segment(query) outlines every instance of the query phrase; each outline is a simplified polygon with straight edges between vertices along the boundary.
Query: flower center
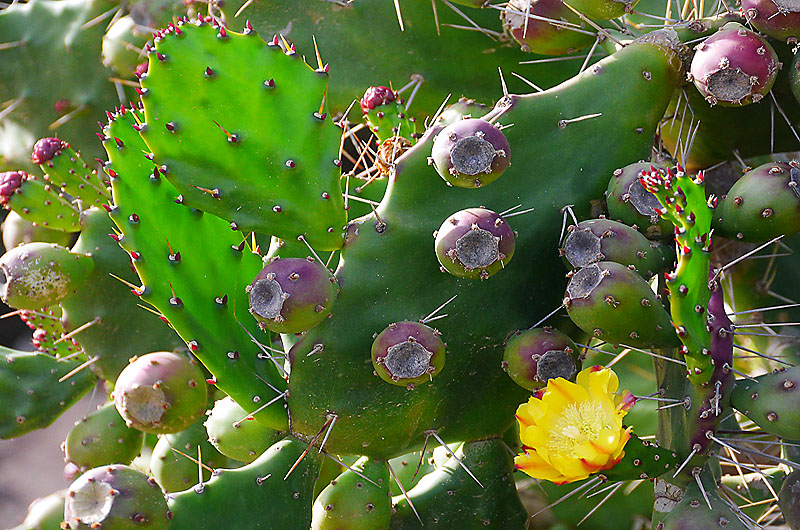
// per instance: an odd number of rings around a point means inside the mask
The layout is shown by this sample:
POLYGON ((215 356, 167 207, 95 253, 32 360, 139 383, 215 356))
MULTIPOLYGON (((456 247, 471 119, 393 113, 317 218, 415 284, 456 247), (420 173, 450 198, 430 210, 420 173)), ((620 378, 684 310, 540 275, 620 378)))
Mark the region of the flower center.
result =
POLYGON ((577 447, 589 441, 596 440, 603 429, 613 428, 613 422, 600 403, 593 401, 584 401, 577 403, 572 403, 564 408, 560 417, 556 420, 548 441, 548 450, 555 451, 563 454, 574 455, 577 447))

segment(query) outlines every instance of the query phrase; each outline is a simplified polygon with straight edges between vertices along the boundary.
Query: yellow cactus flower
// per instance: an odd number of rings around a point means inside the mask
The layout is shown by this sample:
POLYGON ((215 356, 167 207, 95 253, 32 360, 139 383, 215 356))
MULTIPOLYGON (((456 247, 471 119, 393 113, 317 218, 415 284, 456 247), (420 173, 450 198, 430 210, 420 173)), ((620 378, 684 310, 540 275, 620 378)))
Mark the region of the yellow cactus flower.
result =
POLYGON ((582 370, 577 376, 575 384, 562 378, 549 379, 546 388, 539 391, 518 408, 516 415, 520 425, 520 436, 525 452, 514 459, 516 467, 534 478, 548 480, 559 485, 584 479, 594 473, 613 467, 623 458, 625 445, 630 437, 629 429, 623 427, 622 420, 635 401, 633 396, 627 391, 621 395, 616 394, 619 383, 616 373, 599 365, 582 370))

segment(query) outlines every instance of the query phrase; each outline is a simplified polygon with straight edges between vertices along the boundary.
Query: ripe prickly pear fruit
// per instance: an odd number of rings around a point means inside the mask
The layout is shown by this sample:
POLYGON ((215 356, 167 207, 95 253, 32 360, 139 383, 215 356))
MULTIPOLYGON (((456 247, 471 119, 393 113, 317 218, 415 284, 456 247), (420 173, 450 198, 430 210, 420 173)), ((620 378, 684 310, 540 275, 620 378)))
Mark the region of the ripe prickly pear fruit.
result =
POLYGON ((566 335, 560 331, 551 327, 543 327, 514 332, 506 341, 502 367, 517 384, 528 390, 532 390, 545 386, 549 379, 561 377, 565 379, 572 380, 581 368, 581 361, 578 349, 572 340, 566 335))
POLYGON ((477 188, 495 181, 510 166, 510 145, 504 134, 494 125, 484 120, 476 118, 468 118, 456 122, 446 127, 438 133, 434 142, 429 162, 449 185, 468 188, 477 188))
POLYGON ((351 468, 374 482, 369 482, 351 470, 347 470, 330 483, 320 494, 315 501, 312 510, 311 530, 388 530, 392 511, 391 495, 389 490, 390 476, 386 461, 375 461, 366 456, 359 459, 351 468))
POLYGON ((29 243, 10 250, 0 258, 0 299, 11 307, 23 309, 39 309, 45 306, 57 303, 75 292, 94 269, 94 262, 91 257, 72 253, 66 248, 51 243, 29 243))
POLYGON ((741 106, 757 102, 767 94, 774 83, 781 65, 775 52, 765 39, 736 22, 730 22, 696 47, 696 52, 691 62, 690 73, 695 85, 702 95, 711 105, 718 104, 726 106, 741 106))
POLYGON ((28 243, 37 242, 54 243, 63 246, 68 246, 73 238, 71 233, 48 229, 23 218, 14 211, 9 211, 5 219, 0 227, 2 234, 2 241, 5 249, 11 249, 19 245, 28 243))
POLYGON ((590 18, 608 20, 619 17, 631 12, 633 8, 638 2, 638 0, 571 0, 568 4, 590 18))
POLYGON ((252 462, 269 447, 281 439, 280 433, 265 426, 261 422, 249 419, 248 413, 231 398, 226 397, 216 402, 205 424, 209 441, 218 451, 227 457, 247 463, 252 462))
POLYGON ((647 282, 640 276, 625 266, 617 263, 605 261, 589 265, 577 271, 572 275, 566 291, 564 302, 571 320, 582 330, 610 343, 622 343, 636 347, 664 347, 677 345, 679 342, 668 315, 647 282))
POLYGON ((576 269, 598 261, 613 261, 633 268, 647 279, 667 267, 666 257, 657 244, 651 242, 636 230, 622 223, 606 219, 591 219, 569 227, 569 232, 559 253, 576 269))
POLYGON ((756 377, 756 382, 748 379, 738 380, 731 394, 731 405, 758 425, 765 431, 786 439, 800 439, 800 367, 794 367, 789 369, 769 373, 756 377))
POLYGON ((411 386, 429 381, 443 369, 445 361, 445 345, 441 339, 439 332, 421 323, 409 321, 401 321, 390 325, 375 337, 371 351, 372 363, 377 375, 386 382, 400 386, 411 386))
POLYGON ((666 219, 662 219, 656 211, 660 205, 655 195, 647 191, 642 185, 639 179, 644 171, 649 171, 653 168, 662 171, 666 171, 666 166, 644 162, 637 162, 615 170, 610 180, 606 194, 606 200, 610 218, 620 221, 628 225, 637 227, 646 237, 651 238, 671 237, 673 233, 673 225, 666 219))
POLYGON ((166 500, 156 481, 139 471, 123 465, 111 465, 92 469, 81 476, 71 484, 67 492, 64 514, 67 530, 77 530, 102 528, 104 530, 166 530, 168 526, 166 500))
POLYGON ((183 430, 203 416, 207 399, 207 386, 203 372, 196 362, 185 355, 172 352, 154 352, 139 357, 125 367, 116 380, 113 395, 117 409, 128 425, 141 431, 159 434, 175 433, 183 430))
POLYGON ((741 0, 742 11, 748 23, 752 25, 756 30, 780 41, 786 41, 787 39, 800 37, 800 6, 792 0, 741 0))
POLYGON ((123 464, 130 464, 141 452, 144 440, 144 435, 141 431, 127 427, 125 421, 120 415, 113 402, 109 402, 87 416, 78 421, 69 432, 63 445, 66 461, 75 465, 82 471, 93 468, 114 463, 123 464))
POLYGON ((800 530, 800 471, 794 470, 784 479, 778 494, 778 503, 786 525, 792 530, 800 530))
POLYGON ((256 319, 271 331, 278 333, 296 333, 306 331, 317 325, 329 315, 338 293, 338 284, 331 272, 312 258, 290 258, 276 259, 265 266, 246 289, 249 294, 250 311, 256 319))
POLYGON ((190 460, 187 456, 200 460, 207 467, 203 467, 203 481, 210 480, 211 472, 208 468, 213 469, 227 467, 227 458, 216 450, 209 442, 202 422, 198 421, 179 433, 164 435, 160 437, 153 450, 150 461, 150 471, 153 477, 165 492, 169 493, 183 491, 193 486, 199 482, 198 464, 194 461, 190 460), (183 455, 173 450, 180 451, 183 455))
POLYGON ((44 497, 35 499, 29 506, 27 514, 23 523, 10 530, 57 530, 61 528, 61 524, 64 520, 64 510, 66 490, 61 490, 44 497))
POLYGON ((363 113, 366 114, 370 111, 382 105, 386 105, 395 101, 396 97, 395 93, 389 88, 384 86, 372 86, 367 89, 360 102, 360 105, 363 113))
POLYGON ((515 234, 503 217, 487 208, 469 208, 455 213, 449 217, 434 234, 435 240, 435 252, 443 271, 458 277, 473 279, 486 279, 501 269, 510 261, 515 249, 515 234))
POLYGON ((784 234, 790 235, 800 230, 800 169, 797 163, 769 162, 746 173, 731 187, 725 199, 717 210, 719 217, 718 231, 724 236, 751 242, 760 242, 784 234))

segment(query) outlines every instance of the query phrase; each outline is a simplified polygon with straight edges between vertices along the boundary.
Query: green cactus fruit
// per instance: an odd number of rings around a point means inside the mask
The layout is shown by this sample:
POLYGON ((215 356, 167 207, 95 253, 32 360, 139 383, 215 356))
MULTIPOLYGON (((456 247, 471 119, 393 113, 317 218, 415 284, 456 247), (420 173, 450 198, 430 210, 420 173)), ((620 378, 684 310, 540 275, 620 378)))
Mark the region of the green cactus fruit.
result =
POLYGON ((72 242, 73 238, 72 234, 66 232, 48 229, 23 218, 17 213, 13 211, 9 211, 6 216, 0 227, 0 232, 2 232, 2 241, 5 249, 11 249, 22 244, 36 242, 52 243, 63 246, 67 246, 72 242))
POLYGON ((618 220, 628 225, 635 226, 648 238, 664 238, 671 237, 673 232, 673 226, 667 219, 662 219, 656 211, 660 204, 653 194, 644 189, 639 179, 643 171, 649 171, 653 167, 662 170, 667 170, 666 166, 644 162, 637 162, 615 170, 610 180, 606 194, 606 199, 609 215, 612 219, 618 220))
POLYGON ((94 271, 77 292, 60 303, 64 328, 68 332, 83 329, 73 336, 87 354, 96 359, 91 369, 104 379, 113 382, 132 357, 150 351, 170 350, 182 346, 183 342, 169 326, 159 320, 158 316, 151 314, 140 307, 141 299, 133 295, 131 286, 139 283, 135 273, 131 268, 131 259, 125 251, 119 248, 114 225, 106 211, 98 208, 89 208, 81 213, 81 234, 72 249, 72 253, 90 255, 95 263, 94 271))
POLYGON ((765 431, 787 439, 800 439, 800 396, 798 392, 800 388, 800 366, 787 369, 783 369, 756 377, 754 382, 749 379, 737 380, 731 395, 731 405, 758 425, 765 431))
POLYGON ((246 289, 249 296, 251 314, 269 330, 278 333, 295 333, 307 331, 329 316, 339 290, 337 280, 324 265, 316 261, 314 257, 303 258, 286 258, 273 260, 264 267, 246 289))
POLYGON ((648 240, 640 233, 629 226, 619 222, 606 219, 592 219, 570 226, 560 252, 573 268, 580 268, 599 261, 611 261, 631 267, 647 280, 672 264, 666 262, 666 256, 658 245, 648 240))
POLYGON ((291 239, 303 235, 315 249, 334 250, 342 245, 341 229, 346 218, 339 182, 340 173, 338 155, 341 132, 328 117, 325 107, 327 72, 321 63, 316 71, 308 66, 291 47, 283 50, 277 37, 267 45, 252 29, 238 35, 220 26, 200 22, 198 26, 184 23, 159 33, 149 57, 148 74, 141 81, 144 93, 145 124, 140 133, 159 163, 167 167, 166 177, 177 187, 186 205, 219 215, 241 230, 260 232, 291 239))
POLYGON ((800 484, 800 471, 794 470, 784 480, 778 494, 778 503, 786 525, 792 530, 800 530, 800 484))
POLYGON ((164 434, 180 432, 203 416, 207 399, 207 386, 203 372, 196 362, 187 355, 171 352, 154 352, 136 358, 121 372, 115 383, 113 395, 117 409, 129 426, 145 432, 164 434))
POLYGON ((49 184, 35 176, 22 171, 10 171, 0 173, 0 204, 7 209, 15 211, 21 216, 46 228, 69 232, 75 232, 80 230, 79 219, 80 210, 49 184))
POLYGON ((210 481, 183 492, 169 495, 169 506, 174 518, 170 521, 170 530, 195 530, 199 528, 225 528, 231 530, 249 530, 256 527, 278 530, 308 530, 311 522, 312 495, 322 456, 317 450, 306 451, 307 444, 293 438, 286 438, 272 446, 252 463, 238 469, 218 469, 210 481))
POLYGON ((443 270, 457 277, 473 279, 486 279, 504 268, 514 255, 516 234, 501 215, 485 208, 469 208, 455 213, 448 217, 434 234, 434 245, 437 258, 443 270))
POLYGON ((140 31, 133 15, 125 15, 115 20, 108 28, 102 39, 102 53, 103 65, 125 78, 130 78, 134 73, 138 65, 146 61, 146 57, 136 50, 144 47, 151 34, 140 31))
POLYGON ((560 0, 510 0, 500 16, 505 30, 521 47, 523 51, 547 55, 559 55, 570 54, 591 44, 595 37, 586 30, 586 24, 560 0), (562 25, 553 24, 546 19, 565 23, 562 25))
POLYGON ((480 118, 466 118, 448 125, 436 134, 429 161, 448 185, 467 188, 478 188, 491 183, 500 177, 510 165, 511 150, 509 142, 498 126, 480 118))
POLYGON ((97 378, 88 370, 80 370, 63 379, 81 366, 82 362, 78 360, 60 361, 49 355, 38 353, 21 352, 0 346, 0 402, 7 404, 0 409, 0 439, 12 438, 49 425, 93 387, 97 378))
POLYGON ((570 0, 568 4, 579 11, 586 16, 594 19, 607 20, 620 17, 631 12, 638 2, 638 0, 570 0))
POLYGON ((393 496, 401 495, 403 490, 407 491, 411 489, 427 474, 435 470, 432 460, 433 451, 428 448, 423 458, 418 452, 407 453, 389 460, 389 464, 392 468, 396 478, 404 488, 402 491, 395 480, 391 481, 390 486, 390 491, 393 496))
POLYGON ((648 284, 640 276, 623 265, 612 262, 599 262, 580 269, 572 275, 565 294, 565 304, 571 320, 582 330, 608 342, 625 344, 637 347, 649 347, 655 345, 659 347, 676 346, 679 342, 668 315, 648 284))
POLYGON ((211 381, 251 413, 257 410, 256 419, 273 428, 286 429, 288 420, 281 392, 286 388, 282 364, 253 340, 259 329, 256 321, 247 316, 248 299, 245 287, 263 266, 260 256, 246 249, 248 242, 224 220, 184 206, 179 191, 163 177, 163 167, 153 163, 147 146, 136 131, 144 122, 140 111, 118 111, 107 128, 105 145, 110 161, 105 168, 111 179, 115 205, 109 214, 122 235, 117 238, 126 260, 131 259, 143 286, 134 290, 140 301, 152 306, 180 337, 167 326, 162 327, 179 341, 183 341, 212 374, 211 381))
POLYGON ((109 402, 78 421, 69 432, 63 445, 66 461, 75 465, 82 471, 101 466, 115 463, 128 465, 141 453, 144 440, 144 435, 141 431, 128 427, 118 412, 113 402, 109 402))
MULTIPOLYGON (((382 86, 373 86, 368 88, 360 101, 361 108, 368 126, 375 135, 380 145, 393 137, 400 137, 406 140, 405 150, 410 146, 412 141, 418 136, 416 132, 416 121, 414 117, 407 115, 404 100, 388 87, 382 86)), ((394 158, 383 157, 385 161, 391 163, 394 158)))
POLYGON ((795 53, 788 68, 789 86, 792 94, 797 101, 800 102, 800 53, 795 53))
POLYGON ((183 431, 173 434, 162 435, 153 450, 150 462, 150 472, 164 491, 168 493, 183 491, 197 484, 200 480, 199 465, 188 456, 202 462, 202 481, 210 480, 212 470, 226 466, 227 458, 216 450, 214 446, 209 443, 202 421, 198 421, 193 424, 183 431))
POLYGON ((800 231, 800 166, 796 163, 770 162, 748 171, 735 183, 718 209, 717 229, 724 236, 750 242, 760 242, 783 234, 790 235, 800 231))
POLYGON ((493 439, 466 443, 455 450, 455 455, 440 468, 424 476, 416 486, 408 492, 408 500, 403 495, 392 498, 396 509, 390 525, 391 530, 419 529, 420 525, 414 510, 418 513, 424 528, 457 528, 465 530, 493 529, 498 530, 520 530, 524 528, 527 516, 517 494, 512 474, 513 464, 507 448, 500 439, 493 439))
POLYGON ((163 493, 154 479, 135 469, 122 465, 112 465, 95 468, 86 472, 73 482, 67 490, 64 515, 65 523, 64 530, 76 530, 101 528, 105 530, 165 530, 169 527, 167 505, 163 493))
POLYGON ((411 387, 432 380, 445 366, 445 346, 438 331, 421 323, 409 321, 402 321, 391 324, 375 337, 371 352, 372 363, 376 374, 383 380, 394 385, 411 387))
POLYGON ((723 530, 745 530, 751 526, 745 525, 731 509, 726 501, 722 498, 713 484, 709 486, 708 481, 704 481, 703 491, 694 481, 689 483, 682 499, 668 514, 662 523, 659 523, 660 530, 723 530))
POLYGON ((319 474, 315 483, 313 494, 313 498, 317 498, 324 488, 325 488, 343 472, 345 468, 332 458, 327 458, 322 461, 319 474))
POLYGON ((386 461, 374 461, 368 457, 362 457, 346 471, 340 475, 322 491, 313 504, 311 530, 388 530, 392 511, 391 495, 389 490, 390 474, 386 461))
POLYGON ((503 368, 515 383, 530 391, 545 386, 549 379, 561 377, 572 381, 581 367, 580 354, 576 345, 567 335, 558 330, 551 327, 543 327, 514 332, 506 341, 503 359, 503 368))
POLYGON ((50 243, 30 243, 13 248, 0 257, 0 299, 9 306, 24 309, 39 309, 45 306, 54 304, 75 293, 94 270, 94 262, 91 257, 70 252, 69 249, 50 243))
POLYGON ((68 143, 58 138, 49 137, 38 140, 34 145, 32 155, 32 161, 40 166, 44 174, 44 180, 69 196, 80 201, 82 209, 107 203, 111 195, 106 185, 97 174, 97 169, 92 169, 68 143))
POLYGON ((457 102, 446 106, 436 119, 435 123, 445 127, 466 118, 479 117, 485 115, 491 110, 490 106, 478 102, 474 99, 470 99, 462 96, 457 102))
POLYGON ((247 412, 230 397, 226 397, 216 402, 205 424, 208 440, 219 452, 230 458, 247 463, 252 462, 270 446, 278 441, 281 437, 279 432, 269 428, 259 422, 250 420, 247 412))
POLYGON ((61 490, 46 496, 35 499, 30 505, 26 517, 22 523, 10 530, 61 530, 61 524, 64 520, 64 511, 66 490, 61 490))

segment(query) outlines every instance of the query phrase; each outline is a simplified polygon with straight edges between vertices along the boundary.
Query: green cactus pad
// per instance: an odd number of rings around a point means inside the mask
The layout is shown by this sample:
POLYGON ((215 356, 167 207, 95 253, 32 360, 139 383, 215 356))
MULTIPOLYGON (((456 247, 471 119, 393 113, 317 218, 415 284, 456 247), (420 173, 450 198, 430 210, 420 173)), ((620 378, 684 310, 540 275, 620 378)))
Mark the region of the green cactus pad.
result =
POLYGON ((146 122, 142 136, 159 163, 169 168, 166 175, 183 196, 186 205, 219 215, 242 230, 260 232, 291 239, 303 234, 311 245, 322 250, 334 250, 342 245, 341 229, 346 219, 339 183, 338 154, 341 132, 328 117, 325 106, 327 75, 323 69, 313 70, 292 49, 285 51, 276 40, 269 45, 253 32, 237 34, 209 25, 182 24, 174 33, 156 39, 155 51, 150 54, 148 75, 142 81, 146 122))
POLYGON ((67 142, 52 137, 39 140, 34 146, 33 156, 34 162, 39 163, 41 170, 45 173, 44 180, 75 199, 80 200, 82 209, 92 206, 100 206, 110 200, 110 194, 105 183, 98 177, 97 168, 91 168, 67 142))
POLYGON ((84 325, 89 325, 73 336, 90 357, 98 357, 91 368, 106 380, 114 381, 131 357, 153 351, 171 350, 184 344, 174 331, 139 306, 140 300, 131 294, 131 288, 121 281, 138 284, 135 273, 131 270, 129 257, 108 234, 114 234, 114 226, 106 212, 97 208, 90 208, 82 213, 81 220, 82 232, 72 249, 72 253, 90 255, 95 263, 94 271, 80 290, 60 303, 63 312, 62 321, 66 331, 73 331, 84 325))
POLYGON ((651 479, 659 476, 676 467, 678 461, 677 454, 669 450, 659 447, 655 444, 645 441, 633 434, 625 445, 624 455, 621 461, 612 468, 601 472, 607 479, 620 481, 642 479, 651 479))
POLYGON ((180 493, 170 495, 168 502, 173 515, 169 530, 195 530, 199 528, 225 528, 231 530, 250 530, 255 528, 267 530, 308 530, 311 520, 312 493, 322 457, 315 449, 308 452, 286 478, 287 473, 303 454, 307 444, 294 438, 287 438, 270 447, 265 453, 249 465, 235 469, 219 469, 209 482, 180 493))
MULTIPOLYGON (((117 115, 106 130, 109 139, 104 142, 111 162, 105 168, 111 176, 115 205, 110 215, 121 232, 120 244, 129 254, 143 284, 136 292, 141 301, 150 305, 175 329, 193 353, 212 374, 218 387, 232 397, 249 412, 259 409, 274 399, 287 386, 276 366, 272 353, 260 351, 254 340, 258 337, 266 343, 270 342, 248 313, 249 302, 245 288, 262 267, 261 258, 248 249, 241 233, 231 230, 229 224, 219 218, 179 204, 179 193, 147 157, 149 151, 134 128, 142 118, 140 112, 127 111, 117 115)), ((279 429, 286 429, 287 419, 281 398, 255 416, 267 425, 279 429)))
POLYGON ((755 381, 747 379, 738 380, 731 394, 731 403, 733 407, 752 420, 765 431, 787 439, 800 439, 800 378, 800 366, 759 376, 755 381))
POLYGON ((114 463, 129 465, 141 452, 145 435, 140 431, 126 426, 125 421, 118 413, 113 402, 109 402, 75 423, 73 427, 68 434, 64 444, 65 459, 84 471, 88 469, 114 463))
POLYGON ((388 530, 392 511, 391 495, 389 489, 391 480, 389 470, 385 461, 375 461, 367 457, 362 457, 347 470, 330 483, 315 500, 312 510, 311 530, 388 530), (367 481, 364 477, 369 478, 372 482, 367 481))
MULTIPOLYGON (((23 172, 13 172, 22 176, 21 184, 9 198, 0 197, 0 203, 6 208, 16 212, 25 219, 46 228, 67 232, 76 232, 80 230, 79 219, 80 210, 53 186, 40 177, 23 172)), ((0 181, 8 174, 0 174, 0 181)))
POLYGON ((525 527, 527 515, 517 495, 512 474, 513 464, 508 449, 500 439, 464 443, 455 452, 455 458, 450 458, 442 467, 424 476, 414 488, 407 492, 410 501, 401 495, 393 498, 396 510, 390 526, 392 530, 419 529, 421 524, 411 507, 412 503, 425 528, 457 528, 465 530, 493 529, 500 530, 520 530, 525 527), (471 477, 459 463, 456 458, 462 462, 476 478, 471 477))
POLYGON ((58 380, 80 366, 80 361, 58 361, 53 357, 45 354, 22 352, 0 346, 0 402, 6 404, 0 411, 0 439, 12 438, 49 425, 93 387, 96 379, 90 370, 81 370, 62 382, 58 380))
POLYGON ((568 199, 578 213, 588 212, 589 201, 603 194, 609 174, 635 156, 648 154, 656 124, 678 78, 674 52, 657 44, 637 43, 600 62, 570 82, 546 92, 507 98, 487 119, 516 124, 504 130, 516 158, 500 182, 478 189, 449 188, 427 163, 433 136, 443 127, 436 125, 398 161, 397 174, 376 214, 351 222, 337 274, 342 289, 331 317, 307 333, 290 351, 291 372, 289 401, 293 429, 313 437, 333 411, 338 418, 325 447, 343 454, 358 454, 389 458, 422 446, 425 431, 435 429, 447 441, 502 434, 512 422, 514 409, 525 399, 525 390, 511 383, 501 367, 504 339, 509 332, 529 326, 561 304, 565 281, 557 252, 563 209, 568 199), (465 281, 440 272, 430 237, 451 213, 478 204, 501 211, 519 204, 536 210, 514 220, 518 235, 514 260, 487 282, 465 281), (387 384, 375 376, 369 360, 373 336, 392 322, 422 318, 457 294, 441 313, 450 315, 435 324, 447 341, 448 364, 435 379, 412 390, 387 384), (599 159, 591 149, 576 151, 568 160, 558 154, 567 146, 586 145, 602 137, 615 147, 599 159), (599 113, 603 116, 567 123, 567 119, 599 113), (617 108, 650 109, 644 113, 632 110, 619 116, 617 108), (473 396, 484 392, 492 398, 475 400, 473 396), (320 342, 325 350, 308 356, 320 342), (609 98, 588 97, 602 92, 609 98), (620 87, 619 78, 632 80, 620 87))
POLYGON ((728 504, 720 495, 714 486, 709 486, 709 481, 704 481, 705 494, 695 482, 691 482, 687 487, 683 497, 679 503, 672 509, 664 520, 661 529, 666 530, 696 530, 700 529, 707 530, 747 530, 750 525, 745 525, 731 509, 728 504))

